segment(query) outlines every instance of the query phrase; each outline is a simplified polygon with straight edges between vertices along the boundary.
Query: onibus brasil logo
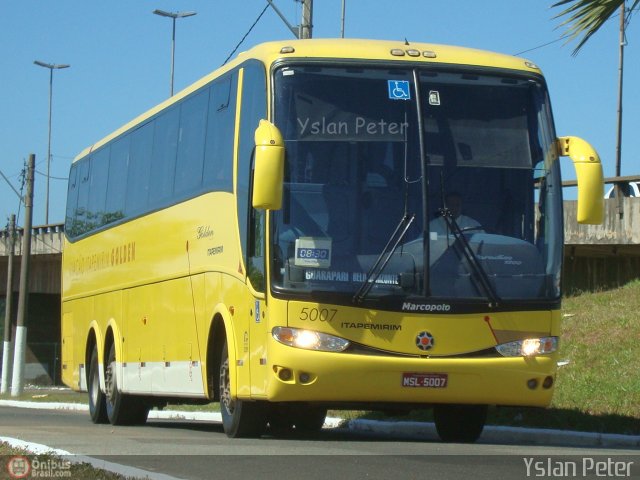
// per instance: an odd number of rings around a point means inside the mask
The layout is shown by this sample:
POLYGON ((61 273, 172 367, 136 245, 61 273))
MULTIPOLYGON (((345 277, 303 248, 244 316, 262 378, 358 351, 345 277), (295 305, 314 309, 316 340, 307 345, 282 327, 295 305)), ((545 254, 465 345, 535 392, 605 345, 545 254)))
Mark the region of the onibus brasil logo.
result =
POLYGON ((21 456, 13 456, 7 463, 7 470, 11 478, 21 479, 27 477, 31 471, 31 465, 28 458, 21 456))
POLYGON ((71 478, 71 463, 69 460, 50 458, 43 460, 36 458, 30 459, 22 455, 18 455, 10 458, 7 463, 6 468, 11 479, 20 479, 36 477, 43 478, 71 478))

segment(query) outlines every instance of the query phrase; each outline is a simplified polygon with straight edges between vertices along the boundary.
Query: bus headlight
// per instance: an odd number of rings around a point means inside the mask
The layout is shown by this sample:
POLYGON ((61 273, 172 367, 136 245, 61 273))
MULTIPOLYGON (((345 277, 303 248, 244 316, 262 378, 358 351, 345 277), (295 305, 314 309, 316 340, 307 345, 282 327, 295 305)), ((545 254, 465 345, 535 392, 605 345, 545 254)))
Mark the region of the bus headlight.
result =
POLYGON ((557 349, 558 345, 558 337, 531 338, 502 344, 495 347, 500 354, 506 357, 526 356, 524 357, 554 353, 557 349))
POLYGON ((272 331, 272 335, 275 340, 286 345, 303 349, 324 351, 333 352, 340 352, 345 350, 351 343, 347 340, 342 338, 327 334, 310 330, 306 330, 287 327, 275 327, 272 331))

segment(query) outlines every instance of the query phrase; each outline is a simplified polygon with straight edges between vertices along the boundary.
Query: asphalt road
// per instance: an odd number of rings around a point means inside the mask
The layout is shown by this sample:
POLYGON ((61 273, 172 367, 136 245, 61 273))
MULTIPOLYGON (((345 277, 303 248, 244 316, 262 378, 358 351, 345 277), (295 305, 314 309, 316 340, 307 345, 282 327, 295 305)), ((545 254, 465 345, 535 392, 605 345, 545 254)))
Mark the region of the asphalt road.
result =
POLYGON ((567 445, 526 445, 514 443, 506 433, 503 441, 470 445, 446 444, 434 441, 420 441, 400 436, 381 435, 370 432, 354 432, 341 429, 326 429, 314 437, 304 439, 263 437, 259 439, 228 439, 223 433, 221 424, 209 422, 153 420, 141 427, 117 427, 91 424, 87 412, 72 412, 56 410, 30 410, 0 406, 0 436, 16 438, 64 450, 183 479, 241 479, 251 478, 288 480, 300 478, 330 480, 341 478, 394 479, 471 479, 566 478, 640 478, 640 452, 636 450, 587 448, 567 445), (632 462, 626 470, 613 462, 632 462))

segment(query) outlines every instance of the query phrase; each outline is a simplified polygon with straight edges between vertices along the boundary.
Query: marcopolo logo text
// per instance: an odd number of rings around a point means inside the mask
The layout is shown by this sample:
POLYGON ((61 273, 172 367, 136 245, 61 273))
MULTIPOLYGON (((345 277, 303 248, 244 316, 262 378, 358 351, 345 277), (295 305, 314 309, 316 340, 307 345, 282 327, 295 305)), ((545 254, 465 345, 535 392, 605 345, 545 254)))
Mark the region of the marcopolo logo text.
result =
POLYGON ((451 305, 447 304, 425 304, 409 302, 403 302, 402 309, 404 311, 434 312, 449 312, 451 309, 451 305))

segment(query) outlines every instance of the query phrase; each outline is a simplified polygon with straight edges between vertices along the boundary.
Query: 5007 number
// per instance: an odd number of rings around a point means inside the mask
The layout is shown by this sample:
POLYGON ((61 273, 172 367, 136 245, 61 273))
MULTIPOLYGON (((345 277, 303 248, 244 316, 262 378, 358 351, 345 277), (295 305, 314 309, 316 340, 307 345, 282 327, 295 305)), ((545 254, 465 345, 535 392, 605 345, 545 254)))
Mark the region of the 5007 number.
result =
POLYGON ((300 312, 299 320, 306 321, 311 321, 332 322, 335 317, 337 313, 337 309, 317 308, 303 307, 300 312))

